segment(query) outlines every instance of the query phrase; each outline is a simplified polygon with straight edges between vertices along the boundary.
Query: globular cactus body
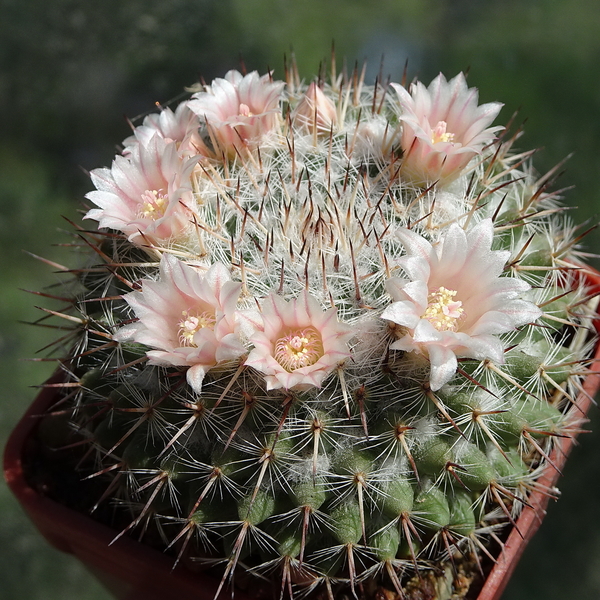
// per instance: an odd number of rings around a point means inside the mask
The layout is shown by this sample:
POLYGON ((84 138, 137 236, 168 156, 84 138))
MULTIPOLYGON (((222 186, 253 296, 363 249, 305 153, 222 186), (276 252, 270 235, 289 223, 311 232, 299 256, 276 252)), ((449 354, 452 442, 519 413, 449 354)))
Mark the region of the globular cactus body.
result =
POLYGON ((85 234, 98 260, 77 272, 74 343, 64 364, 72 430, 90 445, 80 468, 105 488, 90 506, 118 505, 122 530, 159 540, 191 568, 215 565, 223 589, 243 572, 290 594, 312 592, 333 595, 344 589, 370 597, 378 587, 409 595, 424 572, 444 579, 445 565, 458 561, 476 565, 493 552, 489 535, 515 519, 557 437, 577 429, 579 416, 568 410, 581 385, 589 352, 590 299, 577 263, 576 234, 544 181, 536 180, 524 155, 510 152, 515 138, 490 125, 501 107, 495 103, 480 105, 461 74, 448 82, 440 75, 430 86, 366 85, 356 73, 306 85, 289 69, 286 82, 234 72, 196 91, 190 100, 144 119, 110 168, 93 171, 92 208, 86 216, 102 228, 85 234))

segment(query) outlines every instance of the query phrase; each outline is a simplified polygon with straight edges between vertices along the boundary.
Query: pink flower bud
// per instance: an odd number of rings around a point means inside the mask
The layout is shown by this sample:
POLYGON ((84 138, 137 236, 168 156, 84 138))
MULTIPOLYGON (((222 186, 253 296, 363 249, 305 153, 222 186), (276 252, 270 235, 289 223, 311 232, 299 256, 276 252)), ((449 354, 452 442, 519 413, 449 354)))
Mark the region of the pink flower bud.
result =
POLYGON ((314 131, 320 134, 328 134, 336 124, 337 120, 337 110, 335 105, 332 100, 327 97, 314 81, 308 88, 305 94, 300 101, 293 112, 292 117, 293 122, 296 126, 307 129, 310 133, 314 131))

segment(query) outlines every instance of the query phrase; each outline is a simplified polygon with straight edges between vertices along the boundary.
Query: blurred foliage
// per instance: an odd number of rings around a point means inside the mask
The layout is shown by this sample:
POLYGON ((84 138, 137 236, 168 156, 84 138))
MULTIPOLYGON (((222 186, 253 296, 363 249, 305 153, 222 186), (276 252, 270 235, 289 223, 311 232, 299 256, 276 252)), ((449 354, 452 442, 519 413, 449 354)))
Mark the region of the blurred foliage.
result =
POLYGON ((66 159, 86 166, 97 158, 98 150, 88 150, 91 139, 100 148, 105 162, 114 152, 114 144, 126 134, 126 123, 119 115, 132 116, 151 109, 156 99, 164 100, 179 93, 184 86, 197 78, 199 67, 208 67, 205 76, 211 78, 229 68, 238 55, 227 51, 231 40, 240 37, 235 25, 228 23, 229 1, 189 0, 148 1, 144 0, 89 2, 78 0, 58 0, 51 2, 23 2, 19 0, 3 0, 2 41, 0 48, 0 66, 4 76, 0 85, 0 94, 11 111, 2 115, 2 130, 14 139, 34 144, 60 161, 66 159))
MULTIPOLYGON (((73 237, 57 230, 70 228, 61 215, 77 220, 83 194, 91 188, 84 170, 110 164, 117 143, 129 134, 126 120, 152 109, 155 102, 167 102, 200 77, 208 80, 240 65, 240 56, 249 70, 273 68, 277 77, 283 75, 283 55, 294 51, 302 75, 308 79, 318 72, 320 63, 329 61, 333 40, 340 69, 344 58, 349 68, 368 60, 367 79, 373 80, 385 55, 383 73, 399 81, 408 58, 408 73, 428 83, 440 70, 450 76, 469 68, 469 82, 479 88, 481 101, 503 100, 502 123, 518 109, 517 124, 527 120, 520 148, 543 147, 533 162, 542 173, 574 151, 558 187, 577 186, 565 199, 579 206, 573 218, 597 220, 600 204, 595 178, 600 169, 600 87, 597 76, 600 53, 600 14, 596 0, 381 0, 376 3, 357 0, 109 0, 96 3, 83 0, 0 0, 0 250, 3 256, 0 323, 0 371, 4 390, 0 412, 0 441, 4 439, 36 391, 27 387, 40 382, 53 368, 51 363, 21 362, 55 338, 55 332, 16 323, 38 319, 42 314, 33 305, 47 305, 46 300, 22 293, 18 288, 38 290, 59 280, 52 269, 22 253, 24 249, 70 266, 78 261, 69 248, 50 245, 73 243, 73 237)), ((562 599, 595 600, 600 596, 600 528, 597 524, 600 472, 600 434, 584 436, 560 484, 564 494, 528 550, 504 597, 508 600, 562 599)), ((0 484, 0 596, 4 599, 107 599, 107 595, 76 562, 49 549, 28 523, 4 484, 0 484)), ((585 241, 590 250, 600 252, 600 236, 594 234, 585 241)))

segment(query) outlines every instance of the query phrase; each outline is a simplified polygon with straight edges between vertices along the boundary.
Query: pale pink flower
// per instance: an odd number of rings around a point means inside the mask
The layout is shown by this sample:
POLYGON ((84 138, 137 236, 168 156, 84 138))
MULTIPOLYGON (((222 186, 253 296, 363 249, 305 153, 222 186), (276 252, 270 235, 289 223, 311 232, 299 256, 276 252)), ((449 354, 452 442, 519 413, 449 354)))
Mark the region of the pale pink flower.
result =
POLYGON ((186 376, 188 382, 195 392, 200 392, 202 381, 207 371, 219 364, 236 359, 247 351, 239 339, 236 310, 241 284, 232 280, 226 267, 220 263, 215 263, 204 273, 168 254, 163 254, 160 264, 160 276, 158 281, 143 280, 141 291, 128 293, 124 298, 133 310, 139 321, 122 327, 112 336, 118 342, 133 341, 155 349, 147 352, 150 364, 166 366, 189 367, 186 376))
POLYGON ((197 114, 207 130, 200 137, 199 142, 200 150, 203 145, 208 154, 224 154, 235 157, 236 149, 251 148, 262 138, 276 127, 281 117, 280 101, 285 82, 272 81, 269 74, 260 77, 256 71, 243 76, 239 72, 232 70, 227 73, 224 79, 217 78, 212 82, 210 90, 194 94, 188 105, 190 109, 197 114), (221 151, 214 147, 217 143, 221 151))
POLYGON ((313 131, 317 134, 329 134, 331 130, 335 127, 337 120, 337 110, 335 105, 331 99, 326 96, 317 84, 312 82, 306 92, 292 113, 292 120, 295 125, 312 133, 313 131))
POLYGON ((141 144, 146 147, 155 134, 167 141, 172 141, 176 142, 179 148, 181 143, 189 137, 191 133, 198 129, 200 124, 197 115, 190 110, 186 102, 179 103, 174 112, 168 107, 162 108, 160 113, 153 113, 146 116, 143 121, 142 125, 135 127, 133 135, 127 138, 122 142, 125 147, 124 155, 131 151, 131 147, 141 144))
POLYGON ((353 334, 352 329, 337 319, 337 309, 322 310, 319 303, 305 291, 296 299, 287 302, 279 296, 272 294, 266 298, 262 305, 262 329, 257 330, 249 339, 255 345, 244 364, 264 373, 268 389, 307 389, 311 387, 320 387, 326 376, 344 362, 350 354, 348 343, 353 334))
POLYGON ((398 95, 401 109, 399 118, 403 125, 401 145, 405 155, 400 176, 418 185, 427 185, 439 181, 442 185, 458 177, 472 159, 494 140, 495 133, 503 127, 487 128, 495 118, 502 107, 501 103, 493 102, 478 106, 478 92, 476 88, 467 88, 465 76, 461 73, 449 81, 441 74, 433 80, 428 89, 420 82, 410 85, 410 92, 398 84, 391 83, 398 95))
POLYGON ((133 146, 128 156, 116 156, 110 169, 102 168, 91 171, 91 179, 97 189, 85 195, 99 208, 91 209, 84 218, 98 220, 99 226, 121 231, 127 235, 130 241, 140 245, 154 244, 159 245, 184 233, 191 226, 193 201, 190 178, 196 159, 183 160, 178 154, 175 142, 166 140, 154 134, 147 143, 133 146))
POLYGON ((501 276, 511 252, 491 250, 494 232, 491 219, 485 219, 466 233, 458 224, 451 225, 436 247, 413 231, 403 228, 397 232, 408 253, 397 261, 409 278, 390 278, 386 285, 394 302, 383 311, 381 317, 400 326, 401 337, 389 347, 395 350, 420 353, 430 359, 430 388, 435 391, 450 380, 457 370, 457 357, 492 360, 501 365, 504 361, 504 346, 498 335, 512 331, 519 326, 535 321, 542 313, 534 303, 518 298, 531 287, 522 279, 501 276))

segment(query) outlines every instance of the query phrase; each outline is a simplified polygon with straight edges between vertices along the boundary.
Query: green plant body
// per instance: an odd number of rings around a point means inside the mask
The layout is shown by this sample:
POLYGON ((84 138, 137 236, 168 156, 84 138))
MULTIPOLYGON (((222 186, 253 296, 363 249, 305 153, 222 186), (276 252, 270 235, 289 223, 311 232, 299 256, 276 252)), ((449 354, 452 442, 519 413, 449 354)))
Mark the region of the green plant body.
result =
POLYGON ((164 107, 137 126, 110 168, 93 170, 88 220, 98 221, 98 230, 78 230, 88 254, 70 285, 69 308, 52 313, 71 328, 59 343, 65 348, 63 398, 39 431, 44 443, 71 457, 78 446, 77 469, 100 490, 87 507, 117 528, 116 536, 133 534, 172 551, 174 562, 200 569, 210 566, 221 581, 219 593, 235 581, 266 580, 279 592, 336 595, 340 590, 371 598, 382 588, 408 598, 423 577, 436 579, 439 599, 457 592, 447 569, 458 563, 476 574, 524 505, 558 437, 573 435, 580 427, 581 416, 573 407, 594 341, 589 331, 595 308, 577 248, 581 232, 570 223, 551 187, 553 172, 537 178, 530 164, 530 154, 511 150, 518 135, 491 125, 501 104, 478 105, 476 90, 467 88, 462 74, 449 81, 440 75, 431 85, 365 84, 360 73, 331 73, 307 85, 290 65, 283 79, 235 72, 191 90, 192 96, 173 110, 164 107))

